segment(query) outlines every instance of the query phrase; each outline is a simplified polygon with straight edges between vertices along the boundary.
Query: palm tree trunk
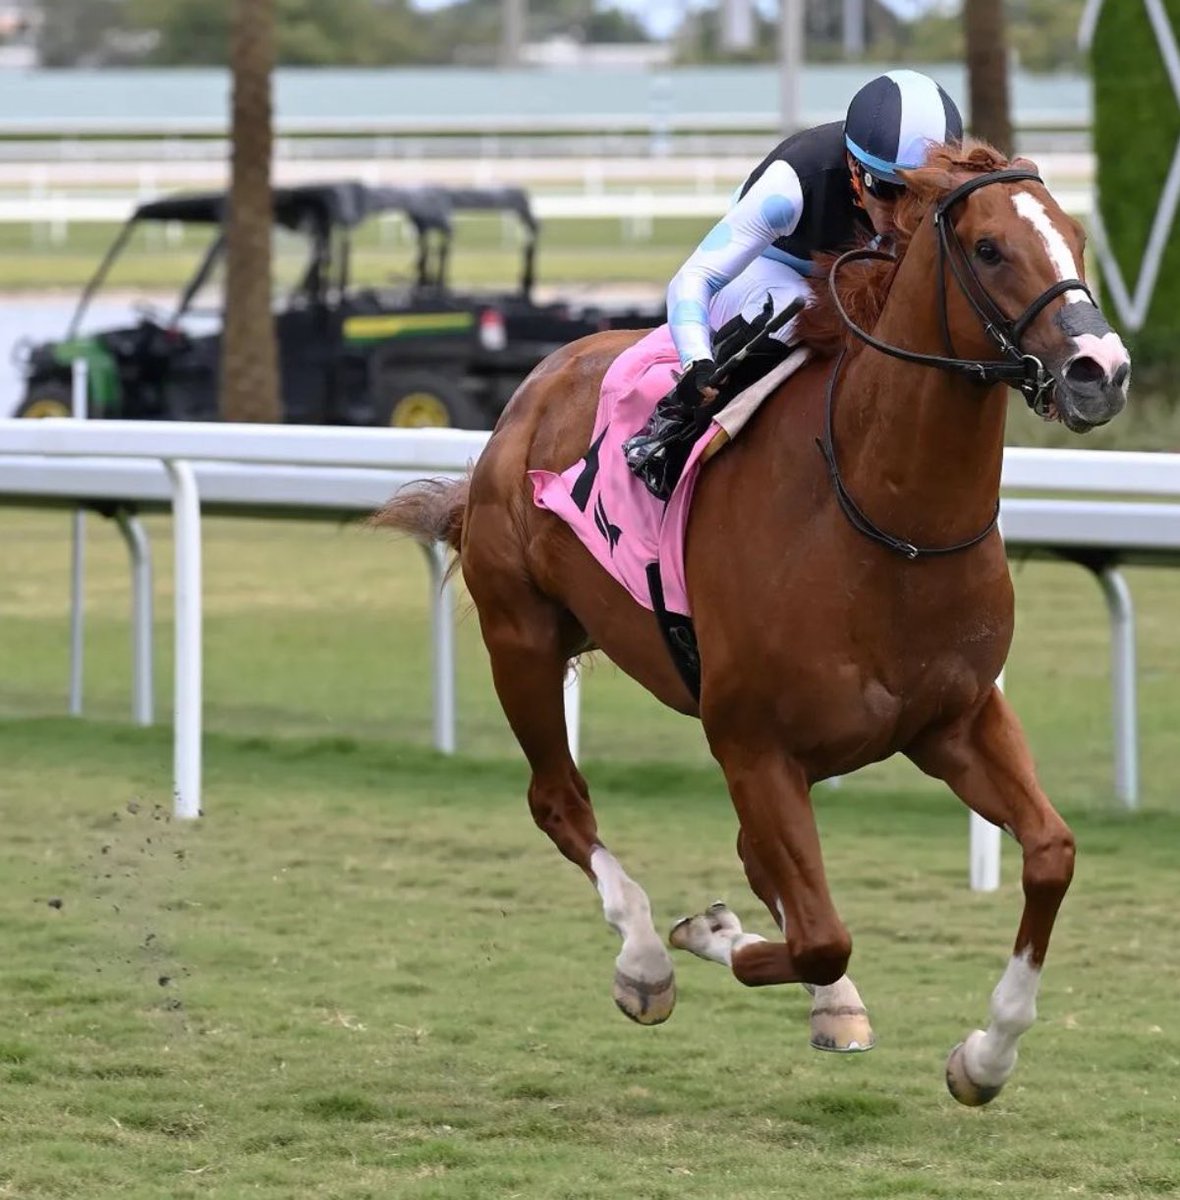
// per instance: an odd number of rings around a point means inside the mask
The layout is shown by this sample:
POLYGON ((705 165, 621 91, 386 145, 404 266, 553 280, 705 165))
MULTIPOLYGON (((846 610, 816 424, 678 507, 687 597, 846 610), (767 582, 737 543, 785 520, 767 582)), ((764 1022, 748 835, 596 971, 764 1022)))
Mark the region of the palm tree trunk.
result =
POLYGON ((1009 100, 1008 73, 1008 42, 1003 0, 964 0, 964 23, 969 84, 970 128, 974 135, 989 142, 1002 152, 1011 156, 1013 145, 1009 100))
POLYGON ((233 84, 232 113, 232 183, 226 227, 227 255, 226 299, 221 364, 221 411, 225 420, 267 422, 280 421, 278 358, 271 304, 271 243, 272 221, 271 176, 272 134, 271 80, 275 59, 275 0, 233 0, 230 53, 233 84))

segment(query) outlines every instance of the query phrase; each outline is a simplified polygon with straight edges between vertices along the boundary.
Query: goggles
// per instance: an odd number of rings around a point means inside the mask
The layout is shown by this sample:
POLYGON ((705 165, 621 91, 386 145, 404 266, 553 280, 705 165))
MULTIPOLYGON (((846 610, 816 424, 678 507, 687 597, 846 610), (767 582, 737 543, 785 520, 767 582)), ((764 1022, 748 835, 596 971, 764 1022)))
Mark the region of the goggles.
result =
POLYGON ((865 191, 877 199, 888 202, 897 201, 905 191, 905 185, 891 182, 878 178, 865 165, 857 163, 858 171, 861 184, 865 191))

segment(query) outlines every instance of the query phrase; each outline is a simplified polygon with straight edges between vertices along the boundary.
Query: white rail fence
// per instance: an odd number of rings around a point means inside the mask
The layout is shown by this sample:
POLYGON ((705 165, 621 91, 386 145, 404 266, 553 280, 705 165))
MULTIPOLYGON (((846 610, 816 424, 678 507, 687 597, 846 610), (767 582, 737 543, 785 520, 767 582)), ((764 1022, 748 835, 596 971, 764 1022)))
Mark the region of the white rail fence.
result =
MULTIPOLYGON (((487 433, 455 430, 390 430, 106 421, 0 421, 0 503, 40 506, 114 505, 129 552, 133 584, 133 719, 151 722, 151 553, 137 511, 170 508, 174 519, 176 566, 176 654, 174 716, 174 774, 177 815, 195 817, 201 809, 201 512, 259 516, 269 514, 334 520, 372 511, 402 484, 425 475, 458 477, 483 449, 487 433)), ((1003 529, 1010 553, 1062 557, 1086 566, 1100 579, 1111 620, 1115 792, 1127 808, 1136 807, 1139 793, 1134 615, 1130 590, 1119 568, 1123 561, 1180 565, 1180 455, 1009 449, 1004 462, 1003 529), (1054 493, 1099 496, 1103 499, 1063 499, 1054 493)), ((434 741, 440 751, 455 749, 452 593, 441 583, 446 554, 438 546, 427 548, 434 654, 434 741)), ((990 891, 999 881, 999 830, 973 817, 970 854, 972 887, 990 891)), ((81 560, 76 555, 72 604, 71 711, 81 709, 81 560)), ((579 694, 573 673, 566 694, 571 743, 577 755, 579 694)))
MULTIPOLYGON (((593 191, 533 195, 530 205, 540 220, 616 219, 622 221, 628 234, 637 240, 651 237, 655 220, 675 218, 708 219, 721 217, 730 206, 733 191, 661 191, 650 186, 637 186, 624 191, 593 191)), ((128 218, 136 204, 151 197, 148 193, 137 198, 89 196, 63 192, 0 197, 0 224, 22 224, 48 231, 48 239, 53 246, 67 243, 72 225, 120 224, 128 218)), ((1055 197, 1067 212, 1084 220, 1093 212, 1093 193, 1089 187, 1073 186, 1054 190, 1055 197)), ((397 221, 395 216, 378 220, 397 221)))

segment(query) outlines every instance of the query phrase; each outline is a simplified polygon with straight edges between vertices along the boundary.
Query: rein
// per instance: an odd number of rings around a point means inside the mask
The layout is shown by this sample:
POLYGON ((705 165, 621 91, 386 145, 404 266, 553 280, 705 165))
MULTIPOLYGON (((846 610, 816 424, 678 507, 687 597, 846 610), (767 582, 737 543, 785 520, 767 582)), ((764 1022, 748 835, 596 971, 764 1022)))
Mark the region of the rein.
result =
MULTIPOLYGON (((832 265, 828 282, 835 309, 848 330, 868 346, 891 357, 914 364, 962 374, 981 384, 1007 383, 1021 392, 1032 409, 1043 417, 1054 380, 1038 358, 1019 349, 1021 339, 1030 324, 1054 298, 1069 290, 1082 289, 1093 303, 1093 296, 1082 279, 1059 280, 1036 297, 1019 317, 1011 321, 999 309, 980 280, 947 215, 952 206, 972 192, 995 183, 1029 180, 1043 183, 1036 171, 1008 169, 979 174, 946 194, 935 207, 933 219, 938 236, 938 270, 939 310, 947 356, 921 353, 886 343, 856 324, 844 308, 836 286, 839 269, 852 262, 874 260, 896 261, 895 255, 876 249, 856 249, 842 254, 832 265), (985 330, 1007 360, 991 361, 956 357, 948 323, 945 275, 948 264, 963 295, 980 318, 985 330)), ((843 513, 858 532, 909 559, 950 554, 973 547, 989 536, 996 526, 1000 512, 999 500, 989 524, 973 537, 948 546, 921 547, 878 528, 852 498, 841 477, 835 454, 833 423, 836 381, 847 350, 841 352, 827 383, 824 434, 817 442, 828 466, 836 495, 843 513)))

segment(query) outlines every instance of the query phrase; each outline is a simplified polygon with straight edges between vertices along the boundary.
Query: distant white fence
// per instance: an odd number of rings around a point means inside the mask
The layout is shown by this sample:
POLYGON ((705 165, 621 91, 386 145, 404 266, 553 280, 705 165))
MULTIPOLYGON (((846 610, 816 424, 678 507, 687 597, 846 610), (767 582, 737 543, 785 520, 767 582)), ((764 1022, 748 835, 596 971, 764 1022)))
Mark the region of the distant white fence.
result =
MULTIPOLYGON (((434 161, 410 158, 278 163, 275 182, 286 186, 332 178, 357 178, 372 186, 426 183, 442 186, 514 185, 531 189, 535 214, 549 220, 616 218, 643 226, 663 217, 718 218, 729 207, 733 190, 749 169, 754 155, 734 156, 533 158, 501 159, 475 157, 434 161)), ((165 158, 150 162, 109 162, 74 159, 42 163, 0 163, 0 222, 49 225, 61 239, 72 224, 122 223, 136 205, 168 191, 225 188, 228 180, 224 161, 169 160, 165 158)), ((1078 217, 1089 216, 1093 202, 1094 161, 1092 154, 1055 152, 1036 157, 1045 180, 1064 208, 1078 217)))
MULTIPOLYGON (((540 195, 532 198, 532 209, 540 220, 620 219, 630 240, 650 239, 656 219, 689 218, 705 221, 721 218, 731 204, 731 193, 659 192, 647 187, 627 192, 602 192, 559 195, 540 195)), ((0 198, 0 224, 23 224, 48 230, 50 244, 63 245, 68 241, 70 226, 90 224, 120 224, 128 218, 137 201, 58 194, 39 197, 0 198)), ((1078 188, 1054 192, 1065 211, 1083 220, 1091 216, 1093 199, 1089 190, 1078 188)))

